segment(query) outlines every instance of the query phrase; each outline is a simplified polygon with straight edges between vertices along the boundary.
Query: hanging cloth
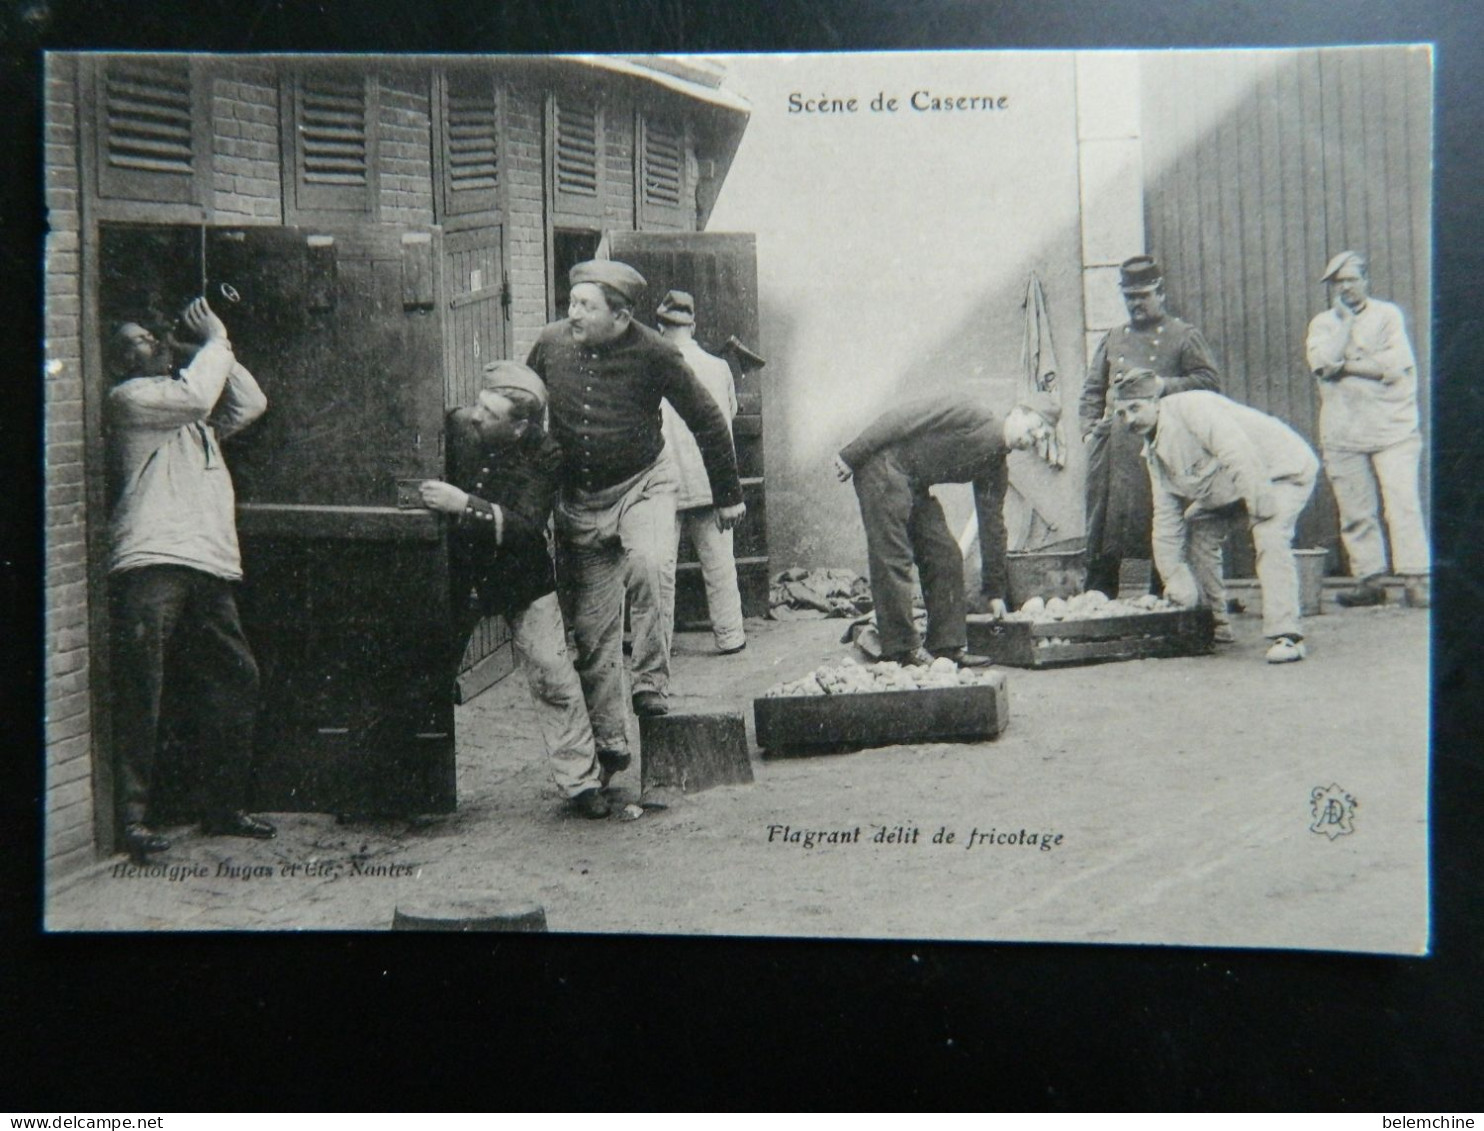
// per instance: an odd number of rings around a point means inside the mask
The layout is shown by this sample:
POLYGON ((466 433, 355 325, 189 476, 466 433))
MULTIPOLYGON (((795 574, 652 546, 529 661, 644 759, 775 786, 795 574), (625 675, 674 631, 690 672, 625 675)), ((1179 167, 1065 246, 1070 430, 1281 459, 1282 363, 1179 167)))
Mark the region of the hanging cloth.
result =
MULTIPOLYGON (((1058 367, 1043 287, 1036 273, 1031 272, 1022 306, 1025 313, 1022 349, 1022 393, 1044 392, 1060 399, 1058 384, 1058 367)), ((1065 467, 1067 446, 1063 425, 1059 421, 1052 437, 1037 448, 1038 456, 1057 469, 1065 467)))

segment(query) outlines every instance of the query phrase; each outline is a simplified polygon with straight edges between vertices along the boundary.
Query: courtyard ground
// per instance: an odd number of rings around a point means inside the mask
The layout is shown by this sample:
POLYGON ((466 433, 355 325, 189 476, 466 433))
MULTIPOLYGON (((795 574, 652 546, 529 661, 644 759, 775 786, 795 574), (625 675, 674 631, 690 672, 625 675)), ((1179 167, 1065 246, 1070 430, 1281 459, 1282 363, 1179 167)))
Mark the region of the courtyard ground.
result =
MULTIPOLYGON (((272 842, 205 838, 181 828, 162 864, 180 866, 175 877, 128 876, 123 855, 99 863, 48 893, 45 923, 49 930, 388 930, 397 905, 484 897, 542 906, 551 931, 1113 942, 1320 948, 1416 953, 1427 946, 1428 615, 1396 607, 1327 612, 1308 621, 1310 659, 1297 665, 1265 665, 1258 620, 1236 617, 1237 643, 1207 657, 1127 662, 1043 671, 1009 669, 1010 727, 996 742, 920 744, 782 759, 751 749, 754 784, 711 788, 625 822, 619 810, 638 799, 638 765, 614 781, 615 816, 594 822, 570 813, 548 778, 527 693, 516 675, 459 709, 459 810, 447 816, 342 825, 328 814, 274 814, 281 834, 272 842), (1350 833, 1314 824, 1312 792, 1333 786, 1356 803, 1350 833), (770 835, 770 826, 819 831, 861 829, 859 842, 811 846, 770 835), (1062 836, 1050 849, 974 840, 987 831, 1062 836), (899 828, 920 830, 915 843, 877 843, 873 836, 899 828)), ((838 643, 842 621, 748 622, 749 648, 731 658, 713 655, 709 634, 677 634, 672 709, 740 707, 752 736, 752 698, 848 651, 838 643)))

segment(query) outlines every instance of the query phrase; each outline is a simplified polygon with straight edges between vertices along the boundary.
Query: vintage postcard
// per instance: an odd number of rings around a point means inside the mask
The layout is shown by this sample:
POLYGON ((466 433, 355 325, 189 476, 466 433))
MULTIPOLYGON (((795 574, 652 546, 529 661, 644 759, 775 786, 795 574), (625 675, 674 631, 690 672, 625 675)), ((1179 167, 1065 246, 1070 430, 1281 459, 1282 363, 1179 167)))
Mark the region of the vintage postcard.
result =
POLYGON ((1426 954, 1428 945, 1432 51, 1426 44, 1281 50, 975 52, 697 56, 317 56, 54 53, 46 57, 46 928, 51 931, 494 930, 1185 945, 1426 954))

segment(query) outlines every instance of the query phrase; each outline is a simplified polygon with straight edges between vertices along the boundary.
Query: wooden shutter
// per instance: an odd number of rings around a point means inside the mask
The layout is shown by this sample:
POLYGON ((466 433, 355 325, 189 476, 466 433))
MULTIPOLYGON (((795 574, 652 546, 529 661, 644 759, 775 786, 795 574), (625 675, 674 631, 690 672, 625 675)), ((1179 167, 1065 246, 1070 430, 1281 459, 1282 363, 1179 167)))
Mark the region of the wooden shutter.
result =
POLYGON ((585 217, 598 217, 602 215, 603 162, 603 117, 601 107, 593 102, 560 96, 553 99, 551 116, 552 152, 551 158, 554 212, 585 217))
POLYGON ((297 211, 373 214, 375 201, 376 105, 374 80, 358 75, 299 74, 292 83, 293 200, 297 211))
POLYGON ((194 203, 200 200, 198 174, 206 165, 190 61, 184 58, 110 58, 100 69, 97 97, 99 159, 98 190, 101 197, 160 203, 194 203))
POLYGON ((692 228, 687 202, 684 124, 664 119, 641 116, 639 124, 638 211, 642 227, 692 228))
POLYGON ((454 216, 498 210, 501 170, 498 96, 495 85, 488 73, 453 71, 445 76, 443 87, 441 143, 442 169, 442 201, 445 215, 454 216))

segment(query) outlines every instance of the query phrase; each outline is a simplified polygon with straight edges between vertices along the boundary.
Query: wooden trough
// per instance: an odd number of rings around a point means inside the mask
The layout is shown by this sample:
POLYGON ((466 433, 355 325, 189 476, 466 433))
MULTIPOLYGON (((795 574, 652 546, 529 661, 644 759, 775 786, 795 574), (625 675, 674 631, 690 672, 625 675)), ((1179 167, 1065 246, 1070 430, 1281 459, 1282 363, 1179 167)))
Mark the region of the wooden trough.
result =
POLYGON ((1214 648, 1214 619, 1209 609, 1196 608, 1152 612, 1128 616, 1069 620, 1038 623, 996 620, 991 616, 972 615, 968 617, 968 650, 990 657, 997 664, 1032 668, 1149 658, 1163 658, 1209 654, 1214 648))
POLYGON ((954 740, 967 741, 998 738, 1009 722, 1008 686, 1004 673, 993 672, 987 682, 958 687, 829 695, 767 697, 754 699, 754 717, 758 744, 766 751, 778 753, 824 747, 875 747, 896 744, 954 740))

